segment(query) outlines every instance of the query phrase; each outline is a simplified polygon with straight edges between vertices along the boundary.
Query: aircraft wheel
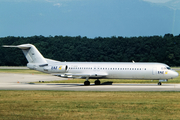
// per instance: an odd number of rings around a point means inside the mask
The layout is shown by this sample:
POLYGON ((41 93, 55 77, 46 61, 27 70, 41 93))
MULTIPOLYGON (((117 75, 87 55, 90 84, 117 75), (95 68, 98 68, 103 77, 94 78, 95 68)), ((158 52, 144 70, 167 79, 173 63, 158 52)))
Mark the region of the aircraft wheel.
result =
POLYGON ((84 84, 86 86, 90 85, 90 82, 89 81, 85 81, 84 84))
POLYGON ((162 85, 161 81, 160 83, 159 81, 158 85, 162 85))
POLYGON ((94 85, 100 85, 101 84, 100 80, 96 80, 94 83, 96 84, 94 85))

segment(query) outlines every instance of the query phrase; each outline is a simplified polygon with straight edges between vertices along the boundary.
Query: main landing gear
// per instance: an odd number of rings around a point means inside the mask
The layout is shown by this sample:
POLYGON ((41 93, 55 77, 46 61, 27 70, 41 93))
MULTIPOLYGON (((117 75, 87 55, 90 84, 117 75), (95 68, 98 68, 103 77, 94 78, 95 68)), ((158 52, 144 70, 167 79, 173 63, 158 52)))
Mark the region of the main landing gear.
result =
POLYGON ((84 82, 84 86, 86 86, 90 85, 90 81, 88 81, 89 77, 86 77, 86 81, 84 82))
POLYGON ((94 81, 95 85, 100 85, 101 83, 99 79, 98 78, 95 82, 94 81))
POLYGON ((90 85, 90 82, 89 81, 85 81, 84 84, 86 86, 90 85))
MULTIPOLYGON (((101 83, 99 79, 98 79, 96 80, 95 80, 94 84, 96 85, 100 85, 101 83)), ((90 80, 89 82, 87 78, 86 81, 84 83, 85 87, 86 86, 90 85, 90 80)))

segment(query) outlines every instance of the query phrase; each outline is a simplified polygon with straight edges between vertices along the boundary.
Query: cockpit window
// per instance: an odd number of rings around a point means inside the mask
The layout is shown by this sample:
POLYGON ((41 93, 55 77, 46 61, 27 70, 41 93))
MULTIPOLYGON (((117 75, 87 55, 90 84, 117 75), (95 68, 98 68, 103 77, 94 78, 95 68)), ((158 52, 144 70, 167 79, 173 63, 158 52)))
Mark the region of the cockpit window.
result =
POLYGON ((172 69, 168 66, 166 67, 161 67, 161 70, 170 70, 172 69))
POLYGON ((171 70, 171 68, 169 67, 165 67, 169 70, 171 70))

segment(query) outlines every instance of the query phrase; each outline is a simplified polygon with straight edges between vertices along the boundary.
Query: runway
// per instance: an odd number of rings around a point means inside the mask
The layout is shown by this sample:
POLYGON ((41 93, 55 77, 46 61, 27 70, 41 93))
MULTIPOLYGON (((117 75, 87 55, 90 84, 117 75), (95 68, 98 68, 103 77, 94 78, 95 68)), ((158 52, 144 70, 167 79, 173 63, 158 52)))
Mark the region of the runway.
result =
POLYGON ((20 74, 4 73, 0 73, 0 90, 50 90, 69 91, 180 91, 180 84, 164 84, 161 86, 156 85, 158 84, 117 84, 107 85, 109 84, 99 85, 95 86, 93 83, 89 86, 84 86, 82 82, 82 84, 75 83, 67 84, 68 83, 62 84, 64 83, 56 84, 39 83, 33 84, 29 84, 29 82, 44 81, 61 80, 65 80, 63 79, 55 76, 47 75, 40 75, 24 74, 20 74))

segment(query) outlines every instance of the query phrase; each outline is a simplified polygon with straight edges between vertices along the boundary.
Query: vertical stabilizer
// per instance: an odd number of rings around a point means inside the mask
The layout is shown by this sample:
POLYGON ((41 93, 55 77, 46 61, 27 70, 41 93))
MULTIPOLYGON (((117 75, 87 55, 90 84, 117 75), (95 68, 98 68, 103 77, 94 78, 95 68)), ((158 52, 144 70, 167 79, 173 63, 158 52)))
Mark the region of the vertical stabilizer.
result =
POLYGON ((5 45, 2 47, 14 47, 22 49, 23 52, 29 64, 30 63, 34 63, 47 64, 47 61, 45 59, 37 49, 34 45, 30 44, 21 44, 23 45, 13 46, 9 46, 5 45))

